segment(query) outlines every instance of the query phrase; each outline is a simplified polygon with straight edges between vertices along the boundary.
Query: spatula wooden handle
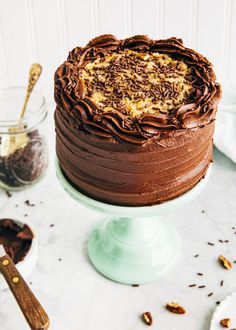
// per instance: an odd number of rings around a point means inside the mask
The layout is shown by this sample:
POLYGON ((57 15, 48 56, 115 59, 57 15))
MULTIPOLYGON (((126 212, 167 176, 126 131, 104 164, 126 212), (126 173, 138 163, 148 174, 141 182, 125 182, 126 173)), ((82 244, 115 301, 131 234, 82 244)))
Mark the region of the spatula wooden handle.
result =
POLYGON ((45 330, 49 328, 49 319, 45 311, 24 280, 16 268, 13 262, 7 254, 5 257, 0 258, 0 271, 6 280, 16 300, 24 315, 27 322, 32 330, 45 330))

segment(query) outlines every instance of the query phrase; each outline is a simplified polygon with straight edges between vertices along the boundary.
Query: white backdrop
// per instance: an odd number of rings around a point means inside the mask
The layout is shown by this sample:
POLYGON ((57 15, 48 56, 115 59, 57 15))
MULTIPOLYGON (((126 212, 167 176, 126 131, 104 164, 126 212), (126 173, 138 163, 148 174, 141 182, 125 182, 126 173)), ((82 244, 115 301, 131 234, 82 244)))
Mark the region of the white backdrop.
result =
POLYGON ((32 62, 37 61, 43 65, 44 71, 39 87, 51 102, 52 101, 53 89, 53 74, 56 68, 67 56, 68 51, 78 45, 83 45, 94 36, 104 33, 112 33, 121 38, 135 34, 147 34, 152 37, 159 38, 174 36, 181 37, 187 46, 192 47, 203 53, 214 63, 219 80, 224 79, 236 85, 235 81, 236 69, 236 0, 0 0, 0 87, 19 85, 25 85, 29 67, 32 62))

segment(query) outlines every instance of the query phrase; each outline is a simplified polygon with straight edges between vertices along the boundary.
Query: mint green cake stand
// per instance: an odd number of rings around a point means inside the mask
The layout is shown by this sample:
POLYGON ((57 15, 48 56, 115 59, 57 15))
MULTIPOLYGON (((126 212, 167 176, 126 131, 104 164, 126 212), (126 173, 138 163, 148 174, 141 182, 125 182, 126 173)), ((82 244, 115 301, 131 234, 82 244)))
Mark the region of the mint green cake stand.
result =
POLYGON ((170 212, 194 199, 202 191, 208 180, 212 166, 210 166, 206 175, 193 189, 181 196, 173 200, 160 204, 151 206, 135 207, 118 206, 105 203, 95 200, 83 194, 74 188, 66 179, 61 170, 58 160, 56 160, 56 168, 57 176, 61 184, 71 197, 93 210, 102 212, 106 214, 106 218, 94 228, 90 235, 88 242, 88 255, 94 267, 102 274, 106 277, 114 281, 125 284, 142 284, 155 281, 166 273, 176 262, 179 256, 181 248, 181 242, 180 237, 174 226, 166 221, 163 215, 170 212))

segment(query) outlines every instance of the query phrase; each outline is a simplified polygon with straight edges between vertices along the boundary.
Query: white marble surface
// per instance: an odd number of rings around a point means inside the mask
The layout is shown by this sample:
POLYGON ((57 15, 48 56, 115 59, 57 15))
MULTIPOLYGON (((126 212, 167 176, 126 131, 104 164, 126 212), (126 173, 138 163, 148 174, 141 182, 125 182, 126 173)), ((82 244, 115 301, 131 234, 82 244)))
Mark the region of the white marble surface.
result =
MULTIPOLYGON (((206 189, 198 198, 188 205, 165 217, 173 221, 181 233, 183 245, 182 255, 177 265, 163 278, 156 283, 142 286, 136 288, 115 283, 104 278, 93 269, 88 260, 86 252, 86 240, 91 229, 102 216, 78 204, 67 195, 60 186, 55 175, 53 161, 46 177, 35 186, 23 192, 13 194, 11 198, 7 197, 3 191, 0 194, 0 217, 10 217, 28 222, 35 228, 39 236, 40 248, 39 260, 37 266, 28 279, 33 289, 46 309, 51 319, 51 330, 139 330, 147 328, 139 318, 140 314, 146 310, 152 312, 154 319, 153 329, 168 330, 207 330, 217 301, 221 300, 227 295, 236 290, 236 263, 234 269, 227 271, 220 267, 216 261, 218 254, 223 254, 231 259, 236 261, 236 236, 231 227, 236 226, 236 165, 215 150, 215 161, 212 174, 206 189), (188 313, 182 316, 171 314, 165 310, 164 305, 170 301, 177 301, 186 307, 188 313), (193 283, 207 286, 202 289, 187 287, 193 283), (36 206, 30 207, 23 202, 28 199, 36 206), (218 239, 229 240, 229 243, 219 243, 218 239), (216 246, 208 246, 207 241, 214 242, 216 246), (209 292, 214 292, 213 297, 206 297, 209 292), (198 276, 196 272, 202 272, 205 276, 198 276), (224 278, 224 287, 219 285, 224 278), (199 258, 194 258, 195 254, 199 254, 199 258), (54 223, 54 227, 49 226, 54 223)), ((10 292, 7 290, 0 293, 0 330, 24 330, 28 328, 10 292)), ((53 144, 51 140, 51 155, 53 160, 53 144)))

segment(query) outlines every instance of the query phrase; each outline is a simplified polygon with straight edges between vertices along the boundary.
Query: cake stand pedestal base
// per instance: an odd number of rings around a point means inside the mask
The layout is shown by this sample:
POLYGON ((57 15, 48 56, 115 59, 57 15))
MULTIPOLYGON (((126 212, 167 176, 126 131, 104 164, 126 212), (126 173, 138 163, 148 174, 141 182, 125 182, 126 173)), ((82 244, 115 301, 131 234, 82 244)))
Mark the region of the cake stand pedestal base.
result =
POLYGON ((180 252, 180 238, 178 233, 174 227, 157 217, 114 217, 104 221, 93 230, 90 236, 88 244, 88 252, 90 260, 96 269, 105 276, 117 282, 127 284, 140 284, 152 282, 156 280, 172 267, 177 260, 180 252))
POLYGON ((105 203, 95 200, 81 193, 70 184, 64 175, 57 159, 56 164, 57 177, 64 188, 74 199, 90 208, 107 214, 107 218, 94 228, 89 238, 88 245, 88 251, 89 257, 92 263, 97 270, 106 277, 114 281, 125 284, 142 284, 155 281, 162 276, 174 265, 178 258, 181 247, 181 241, 178 233, 175 228, 164 219, 163 214, 172 211, 195 198, 202 190, 205 186, 208 180, 212 166, 210 166, 205 177, 192 189, 183 195, 173 200, 158 205, 134 207, 118 206, 105 203))

